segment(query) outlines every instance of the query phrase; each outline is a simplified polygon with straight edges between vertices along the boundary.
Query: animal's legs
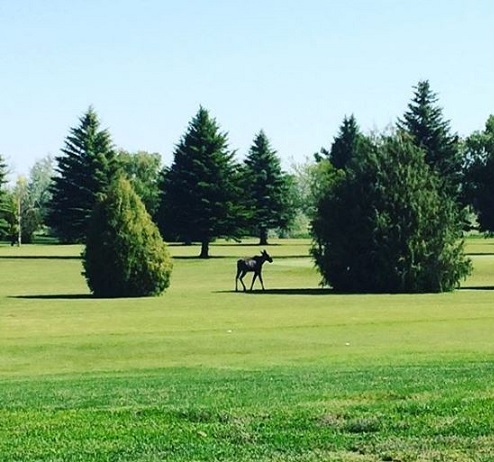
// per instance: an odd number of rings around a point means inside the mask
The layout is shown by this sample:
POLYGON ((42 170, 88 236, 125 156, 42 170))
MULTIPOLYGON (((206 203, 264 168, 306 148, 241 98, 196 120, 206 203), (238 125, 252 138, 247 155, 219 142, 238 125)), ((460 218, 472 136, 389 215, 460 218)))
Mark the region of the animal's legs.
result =
POLYGON ((239 277, 239 279, 243 287, 243 290, 246 291, 246 287, 243 281, 243 279, 246 274, 246 272, 244 271, 242 271, 239 277))
POLYGON ((260 283, 261 281, 262 290, 265 290, 265 287, 264 286, 261 272, 260 271, 258 276, 259 276, 260 283))
POLYGON ((258 277, 258 273, 256 272, 254 272, 250 289, 252 292, 254 284, 254 283, 257 277, 258 277))
POLYGON ((237 270, 237 273, 235 279, 235 291, 238 291, 238 280, 241 273, 241 270, 237 270))

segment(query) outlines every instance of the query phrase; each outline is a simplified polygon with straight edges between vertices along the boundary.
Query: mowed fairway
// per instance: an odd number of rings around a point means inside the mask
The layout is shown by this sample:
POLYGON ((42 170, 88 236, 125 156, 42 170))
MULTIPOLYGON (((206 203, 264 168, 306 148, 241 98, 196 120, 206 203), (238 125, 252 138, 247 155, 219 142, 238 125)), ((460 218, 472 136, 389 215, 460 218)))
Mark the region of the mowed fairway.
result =
POLYGON ((90 297, 82 274, 79 246, 29 245, 18 248, 0 244, 0 461, 377 461, 382 460, 492 461, 494 456, 494 240, 472 239, 467 245, 476 269, 460 290, 447 294, 407 295, 340 295, 318 287, 319 278, 308 255, 308 241, 277 240, 267 247, 275 262, 264 266, 265 292, 234 293, 235 259, 259 253, 258 245, 219 242, 211 247, 211 260, 197 260, 198 247, 171 246, 175 266, 170 289, 160 298, 103 300, 90 297))

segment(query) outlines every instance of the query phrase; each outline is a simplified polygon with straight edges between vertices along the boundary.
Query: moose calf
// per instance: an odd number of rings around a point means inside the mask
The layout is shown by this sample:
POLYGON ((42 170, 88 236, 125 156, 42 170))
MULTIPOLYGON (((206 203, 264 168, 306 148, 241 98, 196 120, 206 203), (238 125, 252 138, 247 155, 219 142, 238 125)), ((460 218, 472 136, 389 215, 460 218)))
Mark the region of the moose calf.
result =
POLYGON ((264 249, 259 256, 255 256, 251 258, 239 259, 237 262, 237 272, 235 282, 235 291, 238 291, 238 280, 240 280, 244 291, 246 291, 246 287, 243 281, 244 276, 249 272, 254 272, 250 289, 252 291, 256 279, 258 276, 261 283, 262 290, 265 290, 262 277, 262 265, 267 261, 271 263, 273 260, 269 254, 264 249))

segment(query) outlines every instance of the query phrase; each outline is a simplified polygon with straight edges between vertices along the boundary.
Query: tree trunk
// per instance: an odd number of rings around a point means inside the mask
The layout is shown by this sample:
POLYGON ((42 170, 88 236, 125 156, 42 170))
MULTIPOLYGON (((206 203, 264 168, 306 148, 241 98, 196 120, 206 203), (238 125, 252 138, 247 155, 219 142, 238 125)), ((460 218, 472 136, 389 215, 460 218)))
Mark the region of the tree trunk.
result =
POLYGON ((203 241, 201 244, 201 252, 199 256, 199 258, 209 258, 209 242, 207 241, 203 241))
POLYGON ((260 229, 260 240, 259 245, 268 245, 268 229, 263 227, 261 228, 260 229))

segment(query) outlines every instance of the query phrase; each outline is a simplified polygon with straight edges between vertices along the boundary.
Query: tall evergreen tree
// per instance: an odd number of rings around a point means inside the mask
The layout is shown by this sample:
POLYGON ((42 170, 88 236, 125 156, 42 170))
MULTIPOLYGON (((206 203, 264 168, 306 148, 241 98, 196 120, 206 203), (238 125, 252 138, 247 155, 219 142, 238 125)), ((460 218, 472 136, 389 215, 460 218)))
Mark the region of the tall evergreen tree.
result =
POLYGON ((228 150, 227 135, 221 132, 217 123, 205 108, 201 107, 190 123, 187 130, 176 147, 172 165, 163 171, 162 200, 157 219, 162 233, 166 239, 173 238, 189 243, 195 241, 201 243, 201 258, 209 258, 209 245, 216 237, 236 237, 239 233, 240 193, 238 183, 238 167, 234 161, 234 153, 228 150))
POLYGON ((86 244, 83 254, 84 275, 93 294, 99 297, 131 297, 159 295, 169 286, 172 267, 172 261, 166 246, 162 239, 158 229, 147 212, 144 205, 128 180, 118 176, 95 206, 89 222, 86 244))
POLYGON ((414 95, 402 119, 398 120, 397 126, 411 137, 413 143, 424 151, 426 163, 434 169, 441 179, 448 192, 457 196, 461 179, 462 159, 457 135, 451 133, 450 122, 443 117, 442 108, 438 106, 438 95, 432 91, 428 80, 418 82, 414 89, 414 95))
POLYGON ((287 226, 295 215, 295 206, 291 200, 291 179, 286 173, 282 171, 280 161, 275 150, 271 148, 270 142, 262 129, 256 136, 250 149, 249 153, 244 162, 243 173, 243 188, 246 207, 249 212, 248 229, 258 233, 260 240, 259 244, 265 246, 268 242, 268 230, 274 228, 287 226))
POLYGON ((321 153, 325 155, 330 161, 333 166, 338 169, 345 169, 348 163, 357 155, 361 145, 365 142, 365 138, 360 130, 355 117, 352 115, 349 117, 344 117, 342 124, 336 137, 335 137, 330 150, 329 151, 323 148, 321 149, 321 153))
POLYGON ((47 222, 57 236, 64 242, 82 242, 85 236, 88 220, 98 195, 104 191, 114 176, 117 168, 111 138, 108 130, 100 130, 100 123, 96 112, 91 106, 86 113, 80 118, 80 123, 76 128, 72 128, 61 151, 61 155, 55 158, 57 164, 51 188, 52 197, 47 222))
POLYGON ((350 161, 345 175, 339 176, 320 201, 316 217, 312 224, 314 243, 312 252, 324 283, 339 291, 352 292, 439 292, 453 290, 471 270, 470 261, 464 256, 461 223, 455 201, 443 191, 438 176, 434 174, 424 161, 423 152, 407 140, 399 138, 389 138, 360 153, 357 161, 350 161))
POLYGON ((494 115, 491 115, 486 122, 484 130, 475 132, 466 138, 464 145, 465 149, 465 157, 467 161, 464 190, 467 202, 472 206, 477 215, 480 229, 490 233, 494 232, 494 115))

